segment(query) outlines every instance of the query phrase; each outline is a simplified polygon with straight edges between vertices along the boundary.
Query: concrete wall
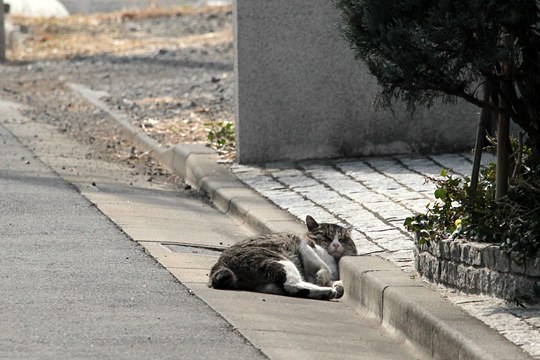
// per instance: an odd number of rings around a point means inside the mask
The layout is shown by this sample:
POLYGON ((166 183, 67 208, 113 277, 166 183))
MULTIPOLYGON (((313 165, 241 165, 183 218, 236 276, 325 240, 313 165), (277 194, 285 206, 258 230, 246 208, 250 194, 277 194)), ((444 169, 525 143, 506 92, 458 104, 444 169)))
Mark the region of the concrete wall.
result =
POLYGON ((252 163, 268 161, 424 152, 437 152, 461 150, 472 147, 479 110, 466 104, 455 106, 438 106, 431 111, 419 109, 414 119, 397 107, 395 117, 388 111, 373 111, 372 103, 378 88, 375 78, 368 74, 362 63, 353 59, 351 51, 337 29, 339 13, 329 0, 235 0, 235 58, 237 135, 238 157, 240 163, 252 163))

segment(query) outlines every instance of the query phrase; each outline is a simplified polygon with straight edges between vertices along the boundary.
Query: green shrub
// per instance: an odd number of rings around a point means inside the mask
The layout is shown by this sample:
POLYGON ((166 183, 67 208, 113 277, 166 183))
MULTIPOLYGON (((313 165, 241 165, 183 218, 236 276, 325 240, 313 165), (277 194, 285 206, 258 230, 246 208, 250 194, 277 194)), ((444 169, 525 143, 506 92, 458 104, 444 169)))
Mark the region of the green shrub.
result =
POLYGON ((356 58, 366 63, 370 72, 376 77, 381 88, 378 104, 383 107, 390 107, 395 100, 403 100, 412 110, 417 105, 431 105, 436 98, 453 103, 459 98, 481 107, 509 116, 527 132, 534 152, 540 155, 540 0, 486 0, 464 1, 440 0, 397 0, 391 1, 369 0, 335 0, 336 7, 341 10, 342 17, 341 30, 344 36, 348 40, 356 58), (489 99, 483 98, 480 84, 491 82, 493 91, 499 95, 489 99), (499 96, 509 106, 503 106, 499 101, 499 96))
POLYGON ((506 198, 501 201, 495 201, 495 178, 494 163, 481 172, 483 173, 473 200, 469 191, 470 179, 452 176, 445 169, 441 173, 441 178, 429 180, 436 182, 435 198, 438 200, 428 208, 426 213, 407 218, 404 224, 408 230, 415 233, 419 244, 423 244, 449 238, 465 238, 473 241, 495 243, 500 245, 501 249, 512 255, 515 261, 519 263, 525 258, 538 256, 540 249, 540 168, 528 168, 525 163, 523 175, 514 181, 506 198))

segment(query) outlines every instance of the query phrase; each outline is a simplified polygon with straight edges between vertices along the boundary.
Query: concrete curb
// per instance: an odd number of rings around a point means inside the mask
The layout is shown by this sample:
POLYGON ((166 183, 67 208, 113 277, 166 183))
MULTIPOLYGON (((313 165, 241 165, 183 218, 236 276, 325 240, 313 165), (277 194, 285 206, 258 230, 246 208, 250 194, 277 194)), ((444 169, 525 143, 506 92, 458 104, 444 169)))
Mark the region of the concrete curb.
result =
MULTIPOLYGON (((346 301, 376 316, 380 321, 435 358, 452 360, 459 359, 533 359, 528 354, 480 321, 474 318, 423 286, 420 280, 413 280, 390 262, 374 256, 345 257, 340 264, 341 277, 346 288, 346 301)), ((218 164, 218 155, 211 149, 201 144, 180 144, 169 148, 163 147, 140 130, 132 126, 125 115, 110 109, 100 98, 106 95, 77 84, 69 84, 72 90, 76 91, 88 101, 107 113, 116 121, 118 131, 167 167, 184 178, 187 183, 208 195, 215 206, 221 211, 229 214, 259 232, 285 232, 304 233, 306 228, 293 217, 256 193, 237 179, 226 166, 218 164)))
POLYGON ((347 301, 377 317, 382 323, 395 330, 412 343, 420 347, 433 357, 441 359, 532 359, 529 355, 501 335, 430 290, 423 286, 421 280, 413 279, 389 262, 381 258, 371 256, 345 257, 340 264, 341 277, 346 289, 347 301))

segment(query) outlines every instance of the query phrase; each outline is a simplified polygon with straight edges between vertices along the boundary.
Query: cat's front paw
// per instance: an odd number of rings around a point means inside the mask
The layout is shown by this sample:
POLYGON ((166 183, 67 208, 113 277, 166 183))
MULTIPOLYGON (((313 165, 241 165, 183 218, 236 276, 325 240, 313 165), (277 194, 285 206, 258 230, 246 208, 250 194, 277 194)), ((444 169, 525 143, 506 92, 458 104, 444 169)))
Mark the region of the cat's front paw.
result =
POLYGON ((335 281, 332 285, 333 288, 336 292, 335 298, 341 298, 344 294, 344 287, 341 281, 335 281))
POLYGON ((318 271, 316 275, 316 284, 320 286, 330 286, 332 282, 331 281, 331 274, 329 270, 323 268, 318 271))

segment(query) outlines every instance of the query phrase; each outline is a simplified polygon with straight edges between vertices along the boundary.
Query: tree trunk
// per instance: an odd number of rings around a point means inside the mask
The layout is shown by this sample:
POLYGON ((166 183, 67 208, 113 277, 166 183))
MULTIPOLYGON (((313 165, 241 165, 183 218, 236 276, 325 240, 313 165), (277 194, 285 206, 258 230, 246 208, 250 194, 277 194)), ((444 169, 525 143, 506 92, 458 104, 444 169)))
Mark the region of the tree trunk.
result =
POLYGON ((495 197, 496 201, 500 201, 507 195, 509 186, 509 176, 510 172, 509 167, 510 144, 509 133, 510 118, 507 110, 512 103, 511 99, 514 85, 512 75, 512 67, 513 65, 512 56, 513 36, 502 26, 500 36, 500 45, 508 51, 509 58, 500 63, 501 76, 499 79, 499 107, 501 110, 499 113, 497 135, 497 155, 496 178, 496 193, 495 197))
MULTIPOLYGON (((503 199, 508 193, 509 165, 509 151, 510 153, 509 144, 510 144, 509 137, 509 123, 510 121, 509 116, 501 112, 498 118, 497 147, 496 185, 496 200, 499 201, 503 199)), ((507 80, 501 80, 501 89, 499 99, 499 107, 504 110, 507 106, 507 103, 503 96, 508 92, 505 91, 510 84, 507 80)))
MULTIPOLYGON (((480 118, 477 131, 475 147, 473 167, 471 177, 471 182, 469 191, 469 195, 472 203, 475 197, 479 180, 479 176, 480 170, 482 153, 485 141, 487 128, 492 116, 492 112, 487 107, 483 107, 481 110, 480 118)), ((486 79, 483 86, 484 90, 483 99, 484 103, 489 103, 491 98, 492 86, 490 80, 486 79)))

